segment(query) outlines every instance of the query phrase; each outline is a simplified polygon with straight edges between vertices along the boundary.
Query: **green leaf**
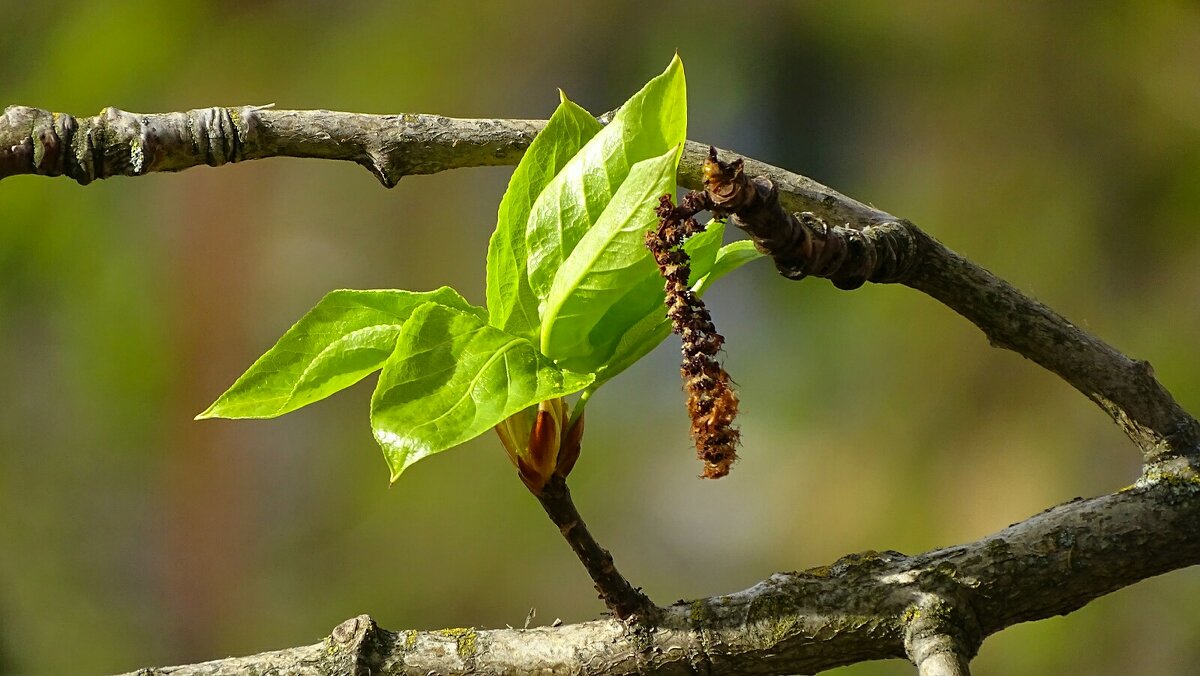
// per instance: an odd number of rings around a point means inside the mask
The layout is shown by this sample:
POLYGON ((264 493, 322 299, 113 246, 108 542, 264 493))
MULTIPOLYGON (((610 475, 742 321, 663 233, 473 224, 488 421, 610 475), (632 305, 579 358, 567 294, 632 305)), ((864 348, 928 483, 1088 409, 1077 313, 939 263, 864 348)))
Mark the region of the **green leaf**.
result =
POLYGON ((608 125, 593 137, 549 182, 532 206, 526 233, 527 265, 530 288, 543 307, 559 270, 579 241, 598 219, 635 164, 643 160, 658 157, 684 142, 686 131, 686 92, 682 64, 676 56, 664 73, 655 78, 623 105, 608 125))
POLYGON ((690 237, 684 243, 684 249, 690 260, 690 267, 689 284, 693 285, 701 278, 708 273, 715 261, 722 244, 725 230, 725 221, 713 219, 705 226, 705 230, 690 237))
POLYGON ((645 315, 623 335, 608 365, 598 373, 596 381, 589 389, 594 390, 626 369, 651 352, 671 334, 671 322, 665 317, 666 310, 660 298, 659 308, 645 315))
MULTIPOLYGON (((691 261, 689 280, 695 293, 700 296, 718 279, 748 261, 761 256, 749 241, 743 240, 721 247, 725 221, 712 220, 708 223, 705 230, 689 238, 683 245, 691 261)), ((655 267, 654 307, 632 322, 621 336, 608 362, 597 374, 597 381, 591 386, 592 390, 621 372, 649 353, 671 334, 671 325, 665 314, 663 282, 655 267)))
POLYGON ((538 331, 538 301, 530 288, 526 274, 526 232, 531 208, 536 198, 550 181, 579 149, 601 129, 600 123, 587 111, 570 101, 560 91, 561 103, 544 128, 535 138, 515 170, 499 206, 497 227, 490 240, 487 258, 487 304, 490 324, 517 335, 534 339, 538 331))
POLYGON ((483 316, 483 309, 472 306, 453 289, 443 287, 431 292, 415 292, 392 290, 337 290, 328 294, 290 329, 198 418, 272 418, 294 410, 348 387, 382 366, 392 353, 401 328, 416 308, 428 304, 444 305, 483 316))
POLYGON ((541 351, 561 366, 583 372, 595 372, 606 365, 622 336, 649 311, 662 306, 663 294, 657 268, 644 243, 646 231, 652 229, 658 220, 654 210, 663 194, 673 194, 679 153, 676 147, 659 156, 635 164, 595 223, 583 236, 559 269, 546 301, 542 316, 541 351))
POLYGON ((558 368, 528 341, 486 324, 479 316, 438 305, 427 304, 415 310, 401 331, 394 352, 385 364, 372 400, 371 418, 374 435, 382 447, 394 482, 409 465, 423 458, 469 440, 528 406, 584 389, 595 378, 590 374, 578 374, 558 368))
POLYGON ((710 270, 698 278, 694 273, 691 279, 695 293, 701 295, 718 279, 747 263, 760 258, 764 255, 756 249, 752 241, 746 240, 739 240, 721 248, 717 254, 710 270))

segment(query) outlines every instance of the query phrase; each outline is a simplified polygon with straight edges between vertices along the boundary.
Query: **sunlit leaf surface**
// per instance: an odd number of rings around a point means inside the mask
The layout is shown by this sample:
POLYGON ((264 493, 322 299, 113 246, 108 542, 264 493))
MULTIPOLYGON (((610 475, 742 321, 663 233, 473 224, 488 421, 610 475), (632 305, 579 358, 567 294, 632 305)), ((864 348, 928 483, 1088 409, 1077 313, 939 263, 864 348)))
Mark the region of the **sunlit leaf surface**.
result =
POLYGON ((591 375, 560 370, 528 341, 486 324, 478 315, 430 303, 416 310, 400 332, 395 351, 384 366, 372 402, 371 421, 374 434, 383 449, 394 481, 413 462, 476 437, 512 414, 539 402, 581 390, 594 379, 591 375))

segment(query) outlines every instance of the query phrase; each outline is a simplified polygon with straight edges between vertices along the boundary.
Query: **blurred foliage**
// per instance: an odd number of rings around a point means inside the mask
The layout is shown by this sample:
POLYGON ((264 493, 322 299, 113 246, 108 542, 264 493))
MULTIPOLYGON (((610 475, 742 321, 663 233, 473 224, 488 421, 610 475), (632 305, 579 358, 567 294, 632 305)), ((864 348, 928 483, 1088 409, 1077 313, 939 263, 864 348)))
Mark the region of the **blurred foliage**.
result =
MULTIPOLYGON (((317 640, 344 618, 369 611, 387 628, 520 625, 532 606, 539 622, 589 620, 603 611, 584 573, 517 479, 496 440, 487 437, 423 463, 388 491, 386 470, 363 419, 370 383, 279 421, 228 423, 190 420, 294 319, 331 288, 457 288, 481 303, 486 242, 509 169, 477 169, 406 179, 389 192, 352 164, 277 160, 78 186, 68 180, 20 177, 0 182, 0 374, 0 672, 99 672, 241 654, 317 640)), ((1200 410, 1200 228, 1200 10, 1194 2, 1026 3, 662 3, 219 1, 51 3, 1 0, 0 100, 85 115, 108 105, 157 112, 226 104, 501 117, 547 117, 559 87, 597 113, 619 103, 679 48, 689 71, 691 135, 803 173, 907 218, 1134 356, 1148 359, 1184 406, 1200 410)), ((743 460, 727 480, 702 482, 690 450, 672 343, 615 381, 591 405, 583 458, 572 477, 579 506, 629 577, 660 602, 735 591, 774 572, 817 565, 866 548, 914 552, 979 537, 1069 498, 1113 491, 1136 477, 1138 454, 1098 409, 1061 382, 1011 353, 990 349, 978 331, 939 305, 904 288, 874 287, 843 294, 822 281, 784 282, 764 262, 737 272, 708 296, 743 396, 743 460)), ((985 642, 976 666, 981 673, 1186 674, 1200 662, 1200 576, 1190 569, 1134 586, 1066 617, 1013 628, 985 642)), ((844 668, 846 674, 910 674, 912 667, 898 661, 844 668)))

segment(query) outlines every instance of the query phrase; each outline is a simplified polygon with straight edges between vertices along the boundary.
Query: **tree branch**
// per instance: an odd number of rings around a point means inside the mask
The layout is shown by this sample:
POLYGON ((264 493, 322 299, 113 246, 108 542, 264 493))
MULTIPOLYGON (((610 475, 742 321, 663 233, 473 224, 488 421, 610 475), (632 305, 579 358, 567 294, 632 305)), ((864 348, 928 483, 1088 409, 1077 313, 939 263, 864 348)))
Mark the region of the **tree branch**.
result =
MULTIPOLYGON (((68 176, 83 184, 108 176, 142 174, 271 157, 305 157, 353 161, 369 169, 384 186, 392 187, 405 175, 434 173, 455 168, 515 164, 545 122, 536 120, 460 119, 418 114, 368 115, 326 111, 286 111, 253 106, 193 110, 185 113, 138 114, 107 107, 99 116, 84 118, 13 105, 0 118, 0 178, 23 174, 68 176)), ((816 233, 845 241, 846 254, 876 258, 878 250, 891 253, 889 275, 857 265, 867 280, 899 282, 932 296, 977 325, 995 346, 1013 350, 1063 378, 1108 413, 1153 463, 1200 449, 1200 422, 1183 410, 1156 378, 1148 362, 1131 359, 981 267, 960 256, 907 221, 857 201, 805 177, 746 158, 744 173, 764 179, 767 189, 776 195, 781 212, 810 212, 814 218, 799 219, 816 233)), ((708 146, 688 141, 679 168, 680 185, 701 190, 708 146)), ((795 250, 771 251, 778 263, 795 264, 795 250)))
POLYGON ((10 106, 0 118, 0 178, 23 174, 67 176, 82 184, 114 176, 133 176, 273 157, 315 158, 351 161, 366 167, 385 187, 393 187, 405 175, 434 173, 453 168, 516 164, 545 121, 511 120, 469 120, 422 114, 372 115, 327 111, 285 111, 263 106, 218 107, 163 114, 136 114, 110 107, 89 119, 22 106, 10 106))
POLYGON ((1066 614, 1107 593, 1146 578, 1200 562, 1200 478, 1191 473, 1150 480, 1108 496, 1068 502, 974 542, 907 557, 895 552, 868 552, 844 557, 831 565, 794 573, 779 573, 742 592, 670 605, 653 629, 612 620, 530 629, 407 631, 388 633, 363 616, 342 624, 323 643, 253 656, 186 666, 142 670, 138 674, 227 674, 243 672, 417 674, 675 674, 720 673, 765 674, 810 673, 867 660, 910 657, 924 674, 967 674, 966 663, 985 637, 1014 624, 1066 614))
POLYGON ((763 252, 772 256, 781 274, 796 281, 807 276, 827 277, 841 289, 855 289, 865 282, 902 283, 932 296, 981 328, 994 346, 1013 350, 1063 378, 1108 413, 1142 451, 1148 464, 1200 449, 1200 423, 1184 411, 1155 377, 1148 362, 1130 359, 1106 343, 1075 326, 1048 307, 1028 297, 992 273, 953 252, 912 224, 861 204, 778 169, 757 167, 767 173, 750 179, 742 160, 721 161, 713 148, 710 159, 702 169, 704 198, 717 212, 733 214, 733 222, 747 232, 763 252), (787 201, 775 180, 787 186, 803 187, 803 194, 791 194, 787 201), (791 214, 784 202, 808 208, 804 213, 791 214), (805 201, 820 195, 820 208, 805 201), (847 225, 829 227, 827 217, 847 225))
POLYGON ((969 676, 969 661, 977 652, 978 623, 968 600, 962 597, 955 603, 946 600, 937 595, 929 594, 918 603, 910 606, 905 615, 904 647, 909 660, 917 666, 919 676, 969 676))
MULTIPOLYGON (((1144 361, 1132 360, 984 269, 959 256, 911 224, 790 172, 747 159, 744 165, 766 207, 785 216, 748 229, 790 277, 830 270, 833 280, 899 282, 932 296, 980 327, 994 345, 1015 351, 1065 379, 1108 413, 1140 448, 1147 464, 1139 484, 1115 494, 1063 504, 981 540, 909 557, 894 552, 853 554, 827 567, 776 575, 744 592, 665 607, 654 627, 610 621, 528 630, 385 632, 364 616, 344 623, 322 644, 246 658, 142 673, 231 673, 251 668, 320 673, 524 673, 539 668, 545 673, 806 673, 865 660, 908 656, 924 674, 963 674, 983 638, 1013 624, 1068 613, 1113 590, 1157 574, 1200 563, 1200 423, 1178 405, 1144 361)), ((371 116, 323 111, 277 111, 259 107, 225 108, 141 116, 109 108, 97 117, 80 119, 31 108, 10 107, 0 119, 0 178, 22 174, 67 175, 82 183, 115 175, 136 175, 276 156, 351 160, 368 168, 387 187, 406 175, 462 167, 515 163, 544 121, 462 120, 426 115, 371 116)), ((678 172, 681 185, 701 189, 707 147, 688 141, 678 172)))

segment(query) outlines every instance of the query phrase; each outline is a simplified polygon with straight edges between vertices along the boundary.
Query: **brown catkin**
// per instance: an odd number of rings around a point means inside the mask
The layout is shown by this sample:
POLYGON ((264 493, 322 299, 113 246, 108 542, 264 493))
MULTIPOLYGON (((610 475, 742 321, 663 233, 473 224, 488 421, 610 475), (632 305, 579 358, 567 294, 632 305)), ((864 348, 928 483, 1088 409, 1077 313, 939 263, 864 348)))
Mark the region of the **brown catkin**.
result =
POLYGON ((691 421, 691 434, 699 458, 704 462, 704 478, 717 478, 727 475, 735 459, 740 433, 732 424, 738 410, 738 399, 730 384, 730 378, 716 357, 725 339, 716 331, 707 308, 689 287, 690 260, 682 245, 685 239, 705 229, 695 221, 694 214, 709 207, 705 193, 692 192, 686 195, 680 206, 675 207, 669 195, 664 195, 657 211, 660 221, 658 229, 646 233, 646 242, 665 281, 667 315, 672 321, 673 331, 682 338, 681 372, 687 397, 687 407, 691 421))

